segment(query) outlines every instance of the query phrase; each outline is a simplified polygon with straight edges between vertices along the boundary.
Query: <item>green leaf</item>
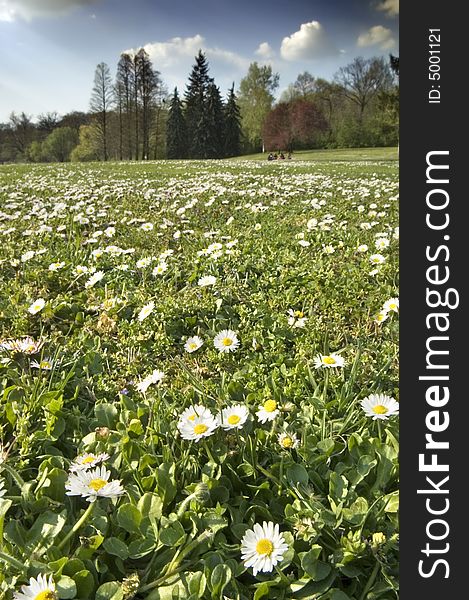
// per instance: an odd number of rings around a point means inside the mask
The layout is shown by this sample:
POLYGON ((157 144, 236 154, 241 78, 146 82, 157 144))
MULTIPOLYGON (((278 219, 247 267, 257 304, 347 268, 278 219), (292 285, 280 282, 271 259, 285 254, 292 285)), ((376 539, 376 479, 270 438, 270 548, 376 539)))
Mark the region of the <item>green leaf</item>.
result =
POLYGON ((254 595, 253 600, 260 600, 263 598, 268 598, 269 594, 269 586, 264 581, 257 589, 254 595))
POLYGON ((34 554, 40 556, 51 546, 66 523, 66 516, 67 512, 64 510, 59 513, 55 513, 48 511, 39 515, 27 535, 26 546, 25 550, 29 555, 34 554))
POLYGON ((174 475, 175 467, 174 463, 162 463, 158 468, 155 474, 157 482, 156 488, 159 495, 165 505, 169 504, 175 497, 177 492, 174 475))
POLYGON ((122 589, 120 584, 116 582, 109 582, 103 584, 97 589, 96 593, 95 600, 123 600, 124 596, 122 589))
POLYGON ((179 521, 174 521, 160 531, 160 542, 166 546, 175 547, 183 543, 186 535, 183 527, 179 521))
POLYGON ((331 570, 331 565, 328 564, 317 559, 318 554, 316 549, 311 551, 304 554, 301 559, 301 565, 306 574, 314 581, 320 581, 326 578, 329 574, 331 570))
POLYGON ((118 418, 118 412, 117 408, 113 404, 107 403, 96 404, 94 410, 95 416, 98 421, 100 426, 105 426, 111 429, 115 429, 117 424, 118 418))
POLYGON ((120 527, 130 533, 138 532, 139 528, 142 518, 142 516, 139 510, 136 506, 129 503, 127 503, 120 506, 117 512, 117 521, 120 527))
POLYGON ((400 492, 396 491, 392 493, 387 495, 383 498, 386 502, 385 506, 384 511, 388 513, 397 513, 399 509, 399 493, 400 492))
POLYGON ((286 469, 286 476, 289 481, 294 484, 300 484, 307 485, 309 480, 308 472, 306 470, 304 466, 298 464, 294 464, 286 469))
POLYGON ((334 589, 332 590, 331 591, 330 600, 351 600, 349 596, 340 590, 338 589, 334 589))
POLYGON ((94 577, 90 571, 86 570, 82 570, 74 574, 73 578, 75 582, 77 590, 77 597, 79 598, 86 599, 91 598, 95 585, 94 577))
POLYGON ((151 539, 140 539, 134 541, 129 544, 128 549, 129 553, 129 557, 133 559, 139 559, 153 551, 156 546, 155 540, 151 539))
POLYGON ((109 554, 117 556, 123 560, 125 560, 128 558, 129 554, 128 548, 126 544, 118 538, 114 537, 110 537, 104 540, 103 547, 109 554))
POLYGON ((232 575, 231 569, 227 565, 223 564, 217 564, 212 573, 210 579, 210 583, 212 590, 212 595, 221 595, 222 592, 231 579, 232 575))
POLYGON ((348 486, 348 482, 345 477, 334 472, 331 472, 330 476, 329 485, 329 494, 336 502, 340 502, 347 497, 348 486))
POLYGON ((330 438, 328 438, 318 442, 316 446, 322 454, 330 455, 333 451, 335 446, 334 440, 330 438))
POLYGON ((70 599, 75 598, 77 591, 76 585, 74 580, 67 576, 62 576, 56 585, 59 599, 70 599))
POLYGON ((194 595, 198 598, 202 598, 204 594, 206 586, 206 577, 202 571, 196 571, 191 577, 189 581, 189 592, 194 595))

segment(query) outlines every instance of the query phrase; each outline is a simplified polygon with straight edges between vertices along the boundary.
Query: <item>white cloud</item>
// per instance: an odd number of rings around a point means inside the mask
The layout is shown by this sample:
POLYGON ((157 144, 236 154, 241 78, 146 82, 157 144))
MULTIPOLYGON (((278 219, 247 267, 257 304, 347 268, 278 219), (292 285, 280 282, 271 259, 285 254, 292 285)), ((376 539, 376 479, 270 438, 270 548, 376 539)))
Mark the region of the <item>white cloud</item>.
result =
POLYGON ((387 50, 395 46, 396 42, 394 38, 391 30, 380 25, 371 27, 367 32, 360 35, 357 40, 357 44, 359 47, 378 46, 383 50, 387 50))
POLYGON ((381 4, 378 4, 376 8, 381 11, 385 12, 387 16, 391 17, 399 15, 399 0, 382 0, 381 4))
MULTIPOLYGON (((196 36, 184 38, 180 37, 175 37, 165 42, 154 42, 145 44, 143 47, 148 54, 157 69, 177 66, 182 63, 186 63, 188 58, 193 60, 200 48, 206 54, 208 61, 217 60, 244 70, 249 66, 249 60, 233 52, 217 47, 209 47, 205 42, 205 38, 199 34, 194 35, 196 36)), ((132 52, 135 50, 127 50, 124 52, 132 52)))
POLYGON ((338 54, 338 50, 331 42, 320 23, 317 21, 312 21, 301 25, 299 30, 284 38, 281 45, 281 57, 290 61, 305 59, 313 59, 324 58, 330 56, 334 56, 338 54))
POLYGON ((60 15, 66 13, 76 7, 85 6, 93 4, 101 0, 0 0, 0 21, 9 22, 14 22, 17 18, 29 21, 34 18, 39 17, 51 17, 60 15))
POLYGON ((273 58, 275 53, 271 47, 268 42, 262 42, 259 46, 255 52, 255 54, 265 60, 268 60, 273 58))

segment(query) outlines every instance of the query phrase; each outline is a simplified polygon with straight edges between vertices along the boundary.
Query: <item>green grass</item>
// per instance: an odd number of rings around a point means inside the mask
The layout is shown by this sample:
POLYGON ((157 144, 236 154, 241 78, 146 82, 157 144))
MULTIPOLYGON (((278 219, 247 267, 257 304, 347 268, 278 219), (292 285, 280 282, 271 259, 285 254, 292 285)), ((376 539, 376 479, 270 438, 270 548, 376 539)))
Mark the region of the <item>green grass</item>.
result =
MULTIPOLYGON (((293 153, 293 160, 322 161, 398 161, 398 151, 396 147, 381 147, 379 148, 354 148, 315 150, 298 150, 293 153)), ((260 153, 232 158, 228 160, 267 160, 268 152, 264 153, 260 153)))
MULTIPOLYGON (((9 600, 31 576, 53 576, 60 598, 74 600, 255 600, 393 600, 397 599, 398 416, 377 422, 365 414, 360 402, 373 393, 398 398, 398 313, 390 311, 378 325, 377 316, 386 301, 398 296, 398 163, 374 152, 372 160, 364 161, 360 151, 335 152, 342 160, 302 161, 181 161, 3 166, 0 172, 0 418, 0 599, 9 600), (105 454, 110 479, 120 481, 125 493, 90 504, 83 497, 66 494, 71 466, 83 453, 105 454), (275 570, 254 575, 240 557, 243 535, 264 520, 278 525, 288 548, 275 570), (189 417, 179 424, 184 409, 201 404, 214 414, 236 404, 247 418, 239 429, 209 428, 211 435, 193 442, 183 431, 197 433, 189 417), (240 343, 231 353, 220 352, 213 339, 224 330, 234 330, 240 343), (34 354, 31 342, 15 350, 14 341, 26 336, 44 343, 34 354), (191 354, 185 350, 186 339, 197 335, 204 344, 191 354), (320 355, 336 355, 336 368, 322 366, 320 355), (165 373, 160 383, 148 378, 157 370, 165 373), (215 281, 204 287, 198 281, 209 274, 215 281), (263 423, 258 412, 273 419, 263 423)), ((102 474, 93 474, 94 489, 101 490, 102 474)))

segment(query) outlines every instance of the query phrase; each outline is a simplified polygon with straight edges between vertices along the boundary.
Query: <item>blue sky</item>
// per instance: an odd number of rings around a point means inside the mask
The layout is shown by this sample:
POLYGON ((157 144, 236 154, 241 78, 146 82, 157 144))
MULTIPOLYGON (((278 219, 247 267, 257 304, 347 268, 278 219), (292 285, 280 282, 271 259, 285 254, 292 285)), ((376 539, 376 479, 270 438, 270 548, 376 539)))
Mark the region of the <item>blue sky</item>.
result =
POLYGON ((63 114, 72 110, 88 110, 95 65, 102 61, 109 63, 113 76, 120 52, 144 45, 170 90, 176 85, 183 90, 198 48, 205 50, 210 66, 210 73, 224 94, 234 80, 236 88, 251 62, 268 63, 281 75, 279 93, 295 80, 298 73, 307 70, 315 76, 331 78, 336 70, 358 56, 398 54, 398 24, 399 0, 78 0, 0 0, 0 122, 6 122, 12 109, 35 116, 42 112, 53 111, 63 114))

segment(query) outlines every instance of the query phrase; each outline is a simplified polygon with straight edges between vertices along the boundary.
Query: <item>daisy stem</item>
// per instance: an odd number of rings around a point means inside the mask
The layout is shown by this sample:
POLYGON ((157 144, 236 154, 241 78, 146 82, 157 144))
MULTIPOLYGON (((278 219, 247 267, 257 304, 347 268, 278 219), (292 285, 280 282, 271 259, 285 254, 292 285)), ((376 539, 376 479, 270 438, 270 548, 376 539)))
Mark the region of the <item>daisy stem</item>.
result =
POLYGON ((382 435, 381 424, 380 419, 377 419, 378 437, 381 443, 382 439, 382 435))
POLYGON ((203 444, 208 456, 210 461, 211 462, 216 465, 217 464, 218 464, 217 462, 214 458, 212 454, 206 441, 204 439, 203 444))
POLYGON ((372 586, 375 580, 377 575, 380 568, 380 564, 377 560, 371 574, 366 584, 362 594, 359 600, 365 600, 366 596, 368 592, 372 586))
POLYGON ((327 397, 327 392, 329 380, 329 370, 327 369, 325 369, 325 375, 323 391, 323 401, 325 404, 327 397))
POLYGON ((281 456, 279 472, 279 478, 278 495, 281 496, 282 492, 282 487, 284 468, 284 455, 282 454, 281 456))
POLYGON ((58 545, 58 549, 61 549, 69 540, 84 524, 88 519, 92 513, 94 508, 95 502, 91 502, 88 507, 80 518, 73 527, 67 534, 64 538, 58 545))

